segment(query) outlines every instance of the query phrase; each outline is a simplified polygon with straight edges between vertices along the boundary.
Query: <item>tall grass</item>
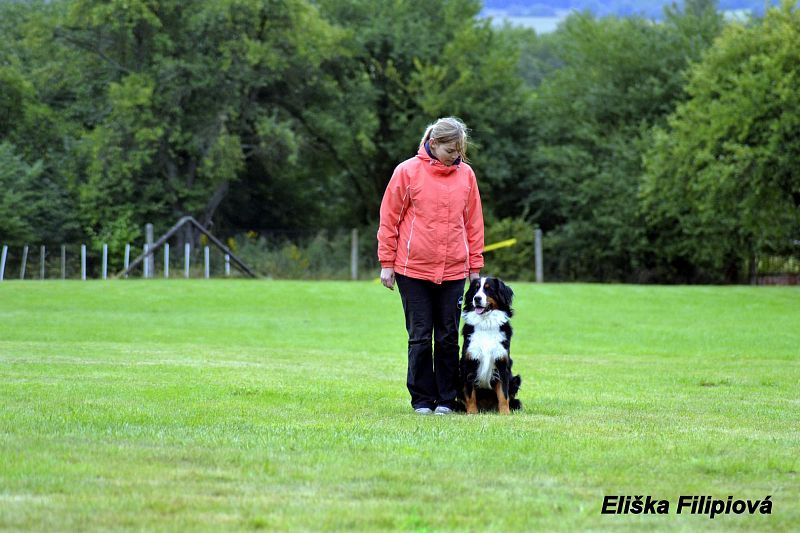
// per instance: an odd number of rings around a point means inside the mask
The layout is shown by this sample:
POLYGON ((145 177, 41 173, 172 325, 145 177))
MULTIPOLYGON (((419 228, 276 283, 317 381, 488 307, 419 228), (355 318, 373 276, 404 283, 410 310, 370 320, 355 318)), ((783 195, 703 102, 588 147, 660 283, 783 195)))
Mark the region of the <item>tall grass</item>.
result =
POLYGON ((405 389, 405 334, 398 295, 369 282, 183 281, 3 282, 0 291, 0 530, 157 530, 507 530, 650 529, 791 530, 799 525, 800 415, 800 293, 796 289, 735 287, 661 287, 517 284, 512 352, 523 381, 523 411, 506 418, 492 415, 425 417, 412 414, 405 389), (681 494, 773 500, 772 515, 676 515, 674 508, 681 494), (673 503, 670 515, 601 515, 604 495, 650 495, 673 503))

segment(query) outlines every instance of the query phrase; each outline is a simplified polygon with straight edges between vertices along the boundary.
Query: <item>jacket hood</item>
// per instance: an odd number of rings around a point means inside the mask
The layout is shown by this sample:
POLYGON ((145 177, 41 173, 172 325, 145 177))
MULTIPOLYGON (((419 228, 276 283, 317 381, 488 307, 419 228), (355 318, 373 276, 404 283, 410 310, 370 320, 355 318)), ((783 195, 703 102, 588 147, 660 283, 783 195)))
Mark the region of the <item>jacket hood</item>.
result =
POLYGON ((449 175, 457 170, 461 162, 460 158, 456 160, 453 165, 448 166, 443 164, 442 162, 432 156, 428 150, 428 148, 425 144, 421 144, 418 150, 416 157, 420 159, 434 171, 435 173, 443 175, 449 175))

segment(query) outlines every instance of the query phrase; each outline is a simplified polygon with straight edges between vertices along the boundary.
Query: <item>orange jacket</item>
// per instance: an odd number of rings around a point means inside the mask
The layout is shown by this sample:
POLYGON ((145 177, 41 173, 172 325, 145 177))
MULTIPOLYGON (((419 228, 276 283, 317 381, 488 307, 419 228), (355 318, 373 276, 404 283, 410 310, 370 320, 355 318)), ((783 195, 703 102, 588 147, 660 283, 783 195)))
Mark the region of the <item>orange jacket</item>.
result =
POLYGON ((429 156, 423 145, 415 157, 407 160, 397 166, 385 191, 380 210, 380 225, 378 231, 378 258, 383 268, 391 267, 399 274, 436 283, 467 278, 471 272, 476 274, 483 265, 484 226, 480 196, 475 175, 471 167, 463 162, 448 166, 429 156))

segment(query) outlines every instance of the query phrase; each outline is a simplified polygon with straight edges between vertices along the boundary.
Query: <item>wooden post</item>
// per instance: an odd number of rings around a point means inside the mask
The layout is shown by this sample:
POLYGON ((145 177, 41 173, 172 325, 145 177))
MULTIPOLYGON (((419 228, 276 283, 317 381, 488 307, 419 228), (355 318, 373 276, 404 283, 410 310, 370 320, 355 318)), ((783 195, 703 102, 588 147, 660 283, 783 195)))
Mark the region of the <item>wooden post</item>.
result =
POLYGON ((164 246, 164 278, 167 279, 169 278, 169 255, 170 248, 168 243, 167 242, 164 246))
POLYGON ((205 279, 210 279, 210 249, 207 245, 204 248, 204 275, 205 279))
POLYGON ((46 274, 45 268, 46 251, 46 247, 43 245, 41 245, 40 250, 40 279, 44 281, 46 274))
MULTIPOLYGON (((146 270, 147 274, 145 277, 150 278, 154 277, 155 271, 155 266, 154 255, 146 256, 144 259, 147 265, 146 270)), ((148 246, 148 250, 152 249, 153 245, 154 237, 154 228, 153 224, 149 223, 145 226, 146 239, 146 243, 148 246)))
POLYGON ((23 247, 23 251, 22 262, 20 272, 20 280, 24 280, 26 271, 29 247, 30 246, 26 245, 23 247))
POLYGON ((225 254, 225 275, 226 277, 230 277, 230 256, 229 254, 225 254))
POLYGON ((86 280, 86 245, 82 243, 81 248, 81 280, 84 281, 86 280))
POLYGON ((543 283, 543 269, 542 246, 542 230, 537 228, 535 231, 535 267, 536 283, 543 283))
POLYGON ((102 249, 102 279, 105 280, 107 279, 108 255, 108 245, 104 243, 102 249))
POLYGON ((66 279, 66 245, 61 244, 61 279, 64 280, 66 279))
MULTIPOLYGON (((129 243, 125 245, 124 258, 124 265, 125 271, 127 271, 129 266, 130 260, 130 251, 131 247, 129 243)), ((125 274, 125 278, 127 278, 129 274, 125 274)))
POLYGON ((190 258, 191 246, 189 242, 186 242, 184 246, 184 276, 187 280, 190 276, 190 258))
POLYGON ((354 228, 351 233, 351 280, 358 280, 358 230, 354 228))
POLYGON ((6 262, 7 256, 8 246, 3 244, 2 253, 0 256, 0 281, 3 281, 6 262))

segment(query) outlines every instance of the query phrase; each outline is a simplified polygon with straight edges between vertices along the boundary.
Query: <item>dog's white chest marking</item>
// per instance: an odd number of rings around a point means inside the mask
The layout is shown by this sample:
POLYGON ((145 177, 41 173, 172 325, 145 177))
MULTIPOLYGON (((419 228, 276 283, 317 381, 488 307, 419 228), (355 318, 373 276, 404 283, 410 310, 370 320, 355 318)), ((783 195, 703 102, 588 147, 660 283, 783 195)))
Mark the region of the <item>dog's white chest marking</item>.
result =
POLYGON ((475 328, 469 339, 469 343, 467 347, 467 353, 470 358, 480 361, 476 379, 476 385, 482 388, 491 388, 491 381, 495 373, 495 361, 508 356, 508 352, 502 344, 506 339, 505 333, 499 328, 508 321, 508 316, 500 311, 493 311, 486 315, 478 315, 473 312, 466 313, 464 317, 467 324, 471 325, 475 328))

